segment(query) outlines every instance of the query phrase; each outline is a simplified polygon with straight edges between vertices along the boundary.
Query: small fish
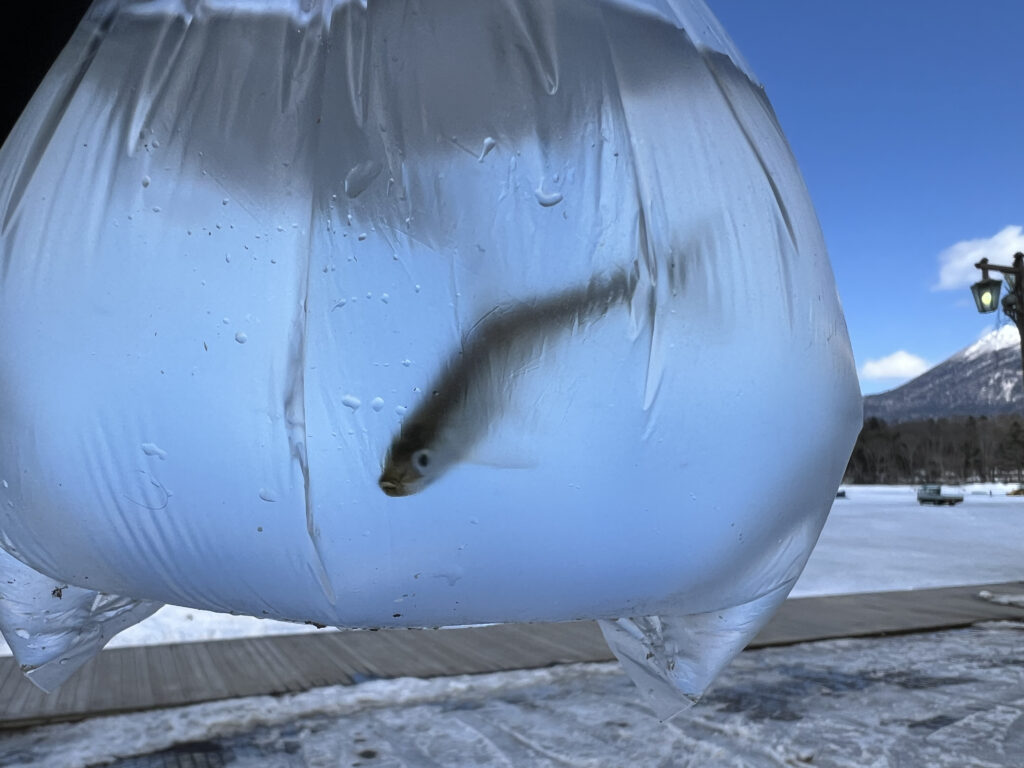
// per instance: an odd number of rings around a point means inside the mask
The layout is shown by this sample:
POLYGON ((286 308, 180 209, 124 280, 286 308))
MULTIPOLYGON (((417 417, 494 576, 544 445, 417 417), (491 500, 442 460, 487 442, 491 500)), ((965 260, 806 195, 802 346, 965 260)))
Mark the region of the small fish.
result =
POLYGON ((605 315, 614 305, 631 299, 637 284, 638 269, 594 278, 582 287, 567 290, 550 296, 497 307, 477 322, 463 340, 461 347, 445 365, 424 399, 406 418, 387 451, 378 484, 387 496, 398 497, 415 494, 440 477, 453 465, 466 457, 502 411, 518 374, 541 352, 548 339, 555 334, 576 329, 605 315))

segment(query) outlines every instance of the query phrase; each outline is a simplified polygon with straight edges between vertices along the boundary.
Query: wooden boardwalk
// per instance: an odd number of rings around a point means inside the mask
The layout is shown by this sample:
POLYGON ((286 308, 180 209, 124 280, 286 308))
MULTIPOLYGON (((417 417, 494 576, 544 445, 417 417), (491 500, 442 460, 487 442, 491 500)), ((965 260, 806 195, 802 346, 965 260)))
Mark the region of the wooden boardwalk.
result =
MULTIPOLYGON (((426 677, 542 667, 562 663, 605 661, 613 659, 595 622, 572 622, 556 624, 518 624, 443 630, 340 631, 116 649, 101 652, 54 694, 44 694, 26 680, 11 657, 0 658, 0 729, 244 696, 291 693, 328 685, 348 685, 375 678, 426 677)), ((750 647, 788 644, 840 637, 901 633, 959 627, 986 620, 1024 620, 1024 608, 1000 605, 977 597, 982 588, 996 594, 1023 594, 1024 582, 922 590, 789 599, 750 647)))

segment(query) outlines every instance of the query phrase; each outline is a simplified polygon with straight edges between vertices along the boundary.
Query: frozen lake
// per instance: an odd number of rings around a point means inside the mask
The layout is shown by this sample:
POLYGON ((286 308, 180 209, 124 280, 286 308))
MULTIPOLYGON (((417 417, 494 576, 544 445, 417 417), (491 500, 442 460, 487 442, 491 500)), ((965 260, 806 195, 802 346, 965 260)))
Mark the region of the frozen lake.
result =
POLYGON ((847 486, 847 499, 837 499, 807 566, 791 595, 795 597, 977 584, 1024 579, 1024 497, 1006 497, 1006 486, 976 485, 964 487, 964 502, 954 507, 919 505, 914 486, 847 486))

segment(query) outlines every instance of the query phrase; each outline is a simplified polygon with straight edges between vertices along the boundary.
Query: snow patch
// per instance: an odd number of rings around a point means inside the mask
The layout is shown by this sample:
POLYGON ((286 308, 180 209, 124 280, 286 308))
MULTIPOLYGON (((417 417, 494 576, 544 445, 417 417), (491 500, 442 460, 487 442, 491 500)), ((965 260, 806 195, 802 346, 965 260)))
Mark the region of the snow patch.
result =
POLYGON ((982 590, 978 592, 978 597, 989 602, 1004 606, 1008 606, 1024 608, 1024 595, 1004 595, 1006 594, 997 595, 987 590, 982 590))
POLYGON ((1015 383, 1013 380, 1007 379, 1002 379, 999 383, 1001 387, 1001 398, 1006 402, 1011 402, 1015 383))

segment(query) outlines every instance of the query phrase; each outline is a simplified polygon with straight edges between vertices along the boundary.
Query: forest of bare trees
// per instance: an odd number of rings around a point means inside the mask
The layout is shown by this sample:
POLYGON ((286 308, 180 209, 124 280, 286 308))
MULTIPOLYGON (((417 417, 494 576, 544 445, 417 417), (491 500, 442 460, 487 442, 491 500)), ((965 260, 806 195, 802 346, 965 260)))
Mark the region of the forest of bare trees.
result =
POLYGON ((973 417, 906 422, 890 424, 875 418, 866 420, 857 441, 844 478, 845 483, 958 483, 984 481, 1021 482, 1024 477, 1024 422, 1020 417, 1007 415, 992 417, 973 417))

